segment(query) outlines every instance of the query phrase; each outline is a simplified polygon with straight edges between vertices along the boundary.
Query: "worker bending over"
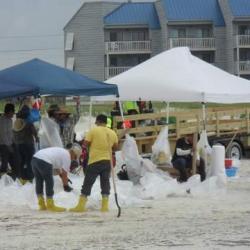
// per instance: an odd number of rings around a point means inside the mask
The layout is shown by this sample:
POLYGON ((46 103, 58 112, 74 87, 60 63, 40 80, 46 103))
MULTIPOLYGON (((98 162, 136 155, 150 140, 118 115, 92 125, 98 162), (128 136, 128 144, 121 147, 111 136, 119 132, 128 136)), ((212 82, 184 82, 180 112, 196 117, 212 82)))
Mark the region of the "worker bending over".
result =
POLYGON ((80 157, 81 153, 81 147, 75 144, 68 150, 58 147, 51 147, 42 149, 36 153, 33 157, 31 162, 36 184, 35 189, 36 187, 36 192, 38 199, 39 210, 48 210, 56 212, 62 212, 66 210, 65 208, 59 207, 54 204, 53 198, 54 192, 53 188, 54 186, 54 182, 53 175, 58 175, 61 177, 64 187, 68 185, 68 180, 67 173, 69 172, 71 163, 72 160, 76 160, 80 157), (43 195, 43 187, 45 181, 46 199, 46 204, 43 195))

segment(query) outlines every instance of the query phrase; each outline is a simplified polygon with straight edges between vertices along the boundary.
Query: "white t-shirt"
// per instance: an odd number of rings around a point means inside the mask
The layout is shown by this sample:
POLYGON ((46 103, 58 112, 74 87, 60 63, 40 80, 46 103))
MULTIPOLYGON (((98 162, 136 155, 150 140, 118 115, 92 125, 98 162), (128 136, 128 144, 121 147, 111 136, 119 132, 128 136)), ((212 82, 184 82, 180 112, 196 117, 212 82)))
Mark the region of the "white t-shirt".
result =
POLYGON ((70 170, 71 159, 70 154, 66 149, 58 147, 50 147, 48 148, 42 149, 40 150, 36 153, 34 155, 35 158, 40 159, 48 163, 52 164, 53 168, 56 169, 63 169, 67 172, 71 171, 70 170))

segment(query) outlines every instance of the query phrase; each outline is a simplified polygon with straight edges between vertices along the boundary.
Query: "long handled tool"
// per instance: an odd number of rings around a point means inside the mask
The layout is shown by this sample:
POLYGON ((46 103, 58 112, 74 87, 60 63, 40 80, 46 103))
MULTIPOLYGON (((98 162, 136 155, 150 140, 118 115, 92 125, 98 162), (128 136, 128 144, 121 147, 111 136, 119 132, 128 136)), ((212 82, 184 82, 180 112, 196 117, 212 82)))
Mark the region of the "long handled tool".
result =
POLYGON ((111 167, 111 173, 113 185, 114 190, 115 200, 118 210, 118 212, 117 217, 119 218, 121 214, 121 208, 118 201, 118 197, 116 188, 115 177, 114 168, 112 158, 112 152, 111 155, 111 161, 110 159, 111 167))
POLYGON ((110 157, 111 173, 113 186, 114 190, 115 200, 118 210, 118 212, 117 217, 119 218, 121 214, 121 208, 118 201, 117 189, 116 188, 115 177, 114 168, 112 156, 112 148, 110 144, 110 140, 108 134, 107 135, 107 139, 109 146, 110 157))

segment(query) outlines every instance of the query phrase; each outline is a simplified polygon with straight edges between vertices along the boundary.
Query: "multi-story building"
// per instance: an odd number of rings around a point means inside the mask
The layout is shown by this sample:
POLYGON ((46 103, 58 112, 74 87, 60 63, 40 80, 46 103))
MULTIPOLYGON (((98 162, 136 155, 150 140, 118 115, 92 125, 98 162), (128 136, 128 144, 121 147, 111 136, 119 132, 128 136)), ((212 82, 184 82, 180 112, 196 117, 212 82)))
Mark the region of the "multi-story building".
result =
POLYGON ((65 35, 65 66, 95 79, 102 80, 112 77, 136 65, 161 52, 168 49, 181 46, 188 46, 194 55, 231 73, 250 79, 250 0, 161 0, 154 2, 96 2, 84 3, 83 5, 67 24, 64 29, 65 35))

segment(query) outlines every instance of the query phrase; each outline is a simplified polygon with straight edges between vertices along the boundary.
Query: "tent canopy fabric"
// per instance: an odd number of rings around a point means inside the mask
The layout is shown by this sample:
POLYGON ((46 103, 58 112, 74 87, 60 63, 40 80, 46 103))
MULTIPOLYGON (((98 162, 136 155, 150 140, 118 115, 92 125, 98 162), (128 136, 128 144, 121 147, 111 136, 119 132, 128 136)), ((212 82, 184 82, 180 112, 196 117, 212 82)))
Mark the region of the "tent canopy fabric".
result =
POLYGON ((163 52, 127 71, 107 80, 106 82, 118 84, 120 100, 136 100, 140 99, 146 101, 189 102, 202 102, 225 103, 239 103, 250 102, 250 81, 233 75, 226 72, 192 55, 187 47, 179 47, 163 52))
POLYGON ((34 87, 24 86, 22 86, 4 81, 6 82, 0 83, 0 99, 3 99, 11 97, 25 96, 36 95, 39 93, 39 89, 34 87))
MULTIPOLYGON (((43 61, 38 59, 34 59, 29 61, 0 71, 0 98, 5 98, 6 94, 2 93, 4 86, 8 86, 9 89, 12 89, 13 93, 23 95, 25 94, 23 92, 30 90, 34 94, 63 96, 72 95, 96 96, 109 95, 118 95, 118 90, 117 86, 113 84, 109 84, 94 80, 75 72, 69 70, 43 61)), ((11 91, 9 97, 13 96, 11 91)))

